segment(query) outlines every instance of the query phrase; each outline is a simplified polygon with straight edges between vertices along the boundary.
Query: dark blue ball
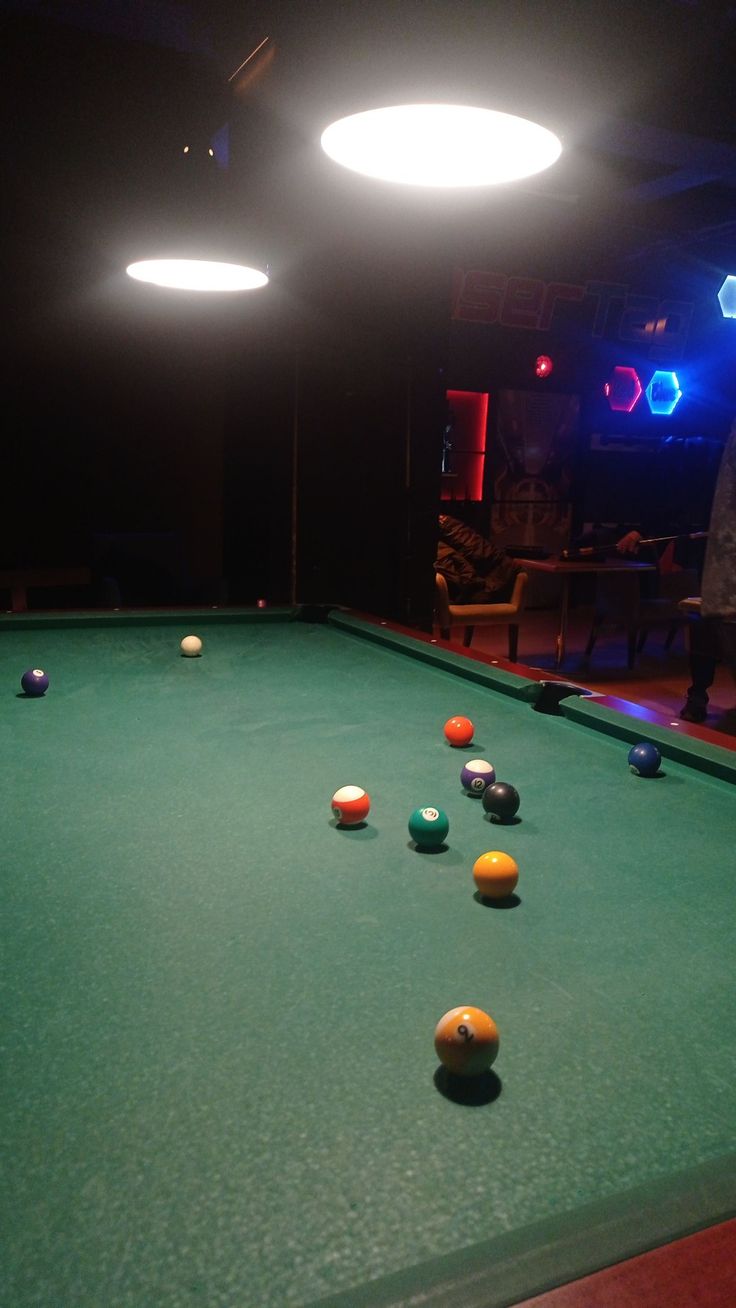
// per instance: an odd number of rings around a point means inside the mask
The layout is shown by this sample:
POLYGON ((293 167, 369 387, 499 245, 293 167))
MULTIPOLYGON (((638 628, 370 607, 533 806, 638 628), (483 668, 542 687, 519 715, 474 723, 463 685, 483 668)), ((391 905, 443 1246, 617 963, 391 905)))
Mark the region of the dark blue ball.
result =
POLYGON ((659 770, 661 762, 661 753, 657 746, 650 742, 640 742, 633 746, 628 755, 628 762, 631 771, 640 776, 647 777, 655 776, 659 770))
POLYGON ((23 690, 27 696, 36 697, 44 696, 49 686, 49 679, 43 670, 36 668, 26 670, 21 679, 21 685, 23 690))

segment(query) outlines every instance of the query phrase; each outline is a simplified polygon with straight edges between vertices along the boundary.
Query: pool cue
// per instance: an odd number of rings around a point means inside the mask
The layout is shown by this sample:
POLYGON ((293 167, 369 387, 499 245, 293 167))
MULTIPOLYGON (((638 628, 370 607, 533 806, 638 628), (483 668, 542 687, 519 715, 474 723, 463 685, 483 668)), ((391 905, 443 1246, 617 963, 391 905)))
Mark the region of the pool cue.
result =
POLYGON ((698 531, 690 533, 682 533, 671 535, 660 536, 649 538, 642 538, 637 542, 637 546, 668 542, 680 540, 695 540, 707 538, 709 533, 706 531, 698 531))
POLYGON ((615 543, 611 545, 582 547, 578 549, 567 548, 560 551, 560 561, 575 561, 583 559, 587 559, 592 560, 596 557, 601 557, 610 553, 616 549, 615 543))
MULTIPOLYGON (((604 546, 590 546, 577 549, 565 549, 560 552, 560 561, 579 560, 588 559, 592 561, 594 558, 613 553, 626 553, 618 550, 615 542, 604 546)), ((684 533, 640 539, 636 544, 633 554, 641 545, 650 545, 680 540, 695 540, 708 538, 708 531, 699 531, 691 533, 684 533)))

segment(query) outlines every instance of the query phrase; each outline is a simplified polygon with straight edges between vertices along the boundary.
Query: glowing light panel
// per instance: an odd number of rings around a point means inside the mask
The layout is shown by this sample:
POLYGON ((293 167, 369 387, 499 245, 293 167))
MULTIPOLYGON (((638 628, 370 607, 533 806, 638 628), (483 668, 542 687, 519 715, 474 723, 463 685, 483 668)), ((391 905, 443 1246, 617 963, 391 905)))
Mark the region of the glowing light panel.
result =
POLYGON ((718 293, 718 298, 721 310, 723 316, 729 318, 736 318, 736 275, 727 275, 718 293))
POLYGON ((445 477, 441 492, 441 500, 482 501, 484 470, 486 448, 489 396, 487 392, 448 390, 446 396, 448 407, 452 415, 452 444, 450 448, 451 476, 445 477))
POLYGON ((439 104, 416 104, 387 107, 354 114, 332 123, 322 134, 321 145, 330 158, 347 168, 372 177, 409 186, 456 188, 495 185, 531 175, 551 166, 561 154, 561 142, 551 131, 529 120, 497 111, 467 106, 439 104))
POLYGON ((612 411, 630 413, 638 402, 643 392, 640 380, 634 368, 626 366, 615 366, 610 379, 604 386, 604 391, 612 411))
POLYGON ((144 260, 130 264, 126 269, 127 274, 134 279, 163 287, 201 292, 233 292, 257 289, 268 283, 268 277, 258 270, 244 265, 198 260, 174 259, 144 260))
POLYGON ((657 370, 646 389, 647 400, 652 414, 659 415, 668 415, 673 412, 682 395, 677 376, 673 371, 657 370))

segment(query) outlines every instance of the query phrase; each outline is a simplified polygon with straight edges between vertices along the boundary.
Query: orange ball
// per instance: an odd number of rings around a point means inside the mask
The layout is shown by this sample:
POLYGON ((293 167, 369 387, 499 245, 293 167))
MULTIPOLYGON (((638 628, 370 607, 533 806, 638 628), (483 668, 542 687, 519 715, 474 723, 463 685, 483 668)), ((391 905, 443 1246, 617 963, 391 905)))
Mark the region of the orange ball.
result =
POLYGON ((499 1033, 495 1022, 487 1013, 477 1007, 461 1006, 450 1010, 441 1018, 436 1027, 434 1040, 436 1053, 441 1062, 451 1072, 461 1076, 476 1075, 487 1070, 496 1059, 499 1048, 499 1033))
POLYGON ((489 851, 480 856, 476 861, 473 868, 473 875, 478 890, 485 898, 498 899, 507 897, 515 890, 519 875, 518 865, 512 857, 501 851, 489 851))
POLYGON ((444 734, 449 743, 455 747, 467 746, 472 740, 474 733, 474 725, 468 718, 461 716, 456 716, 449 719, 444 726, 444 734))

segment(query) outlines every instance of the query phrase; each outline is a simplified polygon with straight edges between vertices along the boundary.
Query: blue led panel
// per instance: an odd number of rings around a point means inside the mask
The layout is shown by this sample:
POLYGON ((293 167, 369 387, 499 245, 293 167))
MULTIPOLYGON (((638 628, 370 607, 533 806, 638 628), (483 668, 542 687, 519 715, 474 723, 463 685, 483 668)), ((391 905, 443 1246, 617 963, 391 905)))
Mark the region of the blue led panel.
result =
POLYGON ((727 275, 718 293, 718 298, 721 309, 722 315, 727 318, 736 318, 736 275, 727 275))
POLYGON ((673 412, 682 395, 676 373, 670 371, 658 370, 654 374, 645 392, 651 413, 655 415, 668 415, 673 412))

